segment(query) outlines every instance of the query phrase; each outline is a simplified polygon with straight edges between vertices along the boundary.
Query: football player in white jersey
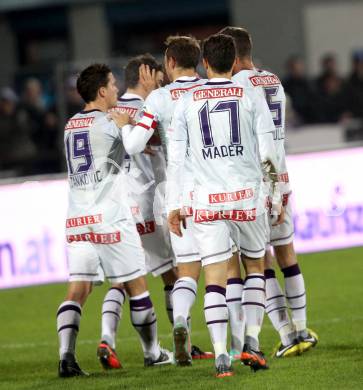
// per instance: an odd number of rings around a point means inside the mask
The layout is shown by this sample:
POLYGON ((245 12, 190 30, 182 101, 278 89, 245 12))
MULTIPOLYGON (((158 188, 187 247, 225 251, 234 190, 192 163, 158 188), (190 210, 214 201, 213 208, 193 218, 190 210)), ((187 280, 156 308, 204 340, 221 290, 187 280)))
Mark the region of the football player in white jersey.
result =
MULTIPOLYGON (((153 203, 156 185, 161 181, 165 181, 166 173, 166 163, 163 149, 161 145, 152 147, 151 154, 141 153, 132 156, 126 155, 122 168, 125 172, 131 208, 146 256, 146 270, 156 277, 160 275, 164 284, 165 300, 167 313, 172 324, 172 316, 171 293, 177 277, 176 271, 173 265, 174 261, 167 224, 161 225, 156 224, 153 212, 153 203)), ((144 104, 144 100, 151 91, 161 82, 160 78, 154 82, 144 82, 140 77, 140 69, 141 65, 147 65, 152 72, 159 72, 162 77, 161 67, 151 55, 147 54, 131 58, 125 68, 125 82, 126 92, 119 98, 116 106, 113 111, 129 113, 130 118, 137 119, 144 104)), ((112 284, 104 299, 102 310, 101 342, 98 347, 97 355, 103 367, 107 369, 120 368, 121 364, 115 351, 117 330, 122 314, 125 294, 122 284, 112 284)))
POLYGON ((269 250, 266 252, 265 263, 266 291, 267 304, 266 311, 274 327, 279 333, 281 341, 275 352, 275 357, 292 356, 307 350, 316 345, 318 339, 316 333, 307 329, 306 306, 306 299, 304 279, 299 267, 293 244, 294 231, 290 195, 289 177, 286 164, 284 144, 285 132, 285 111, 286 99, 283 87, 278 77, 273 73, 255 68, 252 59, 252 38, 246 29, 234 27, 226 27, 220 32, 234 37, 237 53, 237 59, 232 80, 239 83, 244 87, 252 87, 266 98, 275 126, 274 141, 278 159, 279 181, 283 196, 283 204, 285 211, 285 218, 284 223, 278 226, 271 226, 269 242, 274 248, 275 255, 280 268, 284 275, 285 285, 285 294, 283 293, 275 274, 272 262, 272 256, 269 250), (287 312, 286 298, 292 315, 292 325, 287 312))
POLYGON ((60 358, 58 372, 60 377, 84 375, 75 358, 75 346, 81 317, 82 307, 91 291, 93 282, 98 280, 98 269, 101 265, 106 277, 113 283, 123 283, 130 298, 131 320, 140 337, 146 366, 171 362, 171 354, 158 346, 156 318, 145 280, 145 257, 140 238, 130 211, 121 168, 125 150, 120 128, 124 123, 117 113, 107 114, 108 110, 116 105, 118 90, 115 83, 115 79, 109 68, 103 64, 94 64, 83 70, 77 81, 77 90, 86 103, 84 110, 72 117, 66 124, 64 138, 68 170, 69 192, 69 203, 66 227, 67 250, 69 265, 70 281, 65 301, 60 306, 57 313, 57 327, 60 346, 59 350, 60 358))
MULTIPOLYGON (((155 90, 146 98, 144 108, 144 115, 130 133, 135 139, 139 149, 144 146, 153 133, 153 127, 157 127, 165 149, 167 149, 168 139, 168 132, 176 102, 185 93, 202 85, 207 81, 196 76, 196 70, 200 57, 200 49, 199 44, 194 38, 185 36, 171 36, 166 41, 166 48, 164 60, 166 73, 171 83, 161 88, 155 90)), ((195 299, 197 291, 197 284, 200 273, 200 258, 191 228, 192 222, 191 196, 193 191, 193 179, 187 164, 183 200, 183 209, 186 215, 186 228, 183 228, 183 237, 178 237, 171 233, 172 244, 178 267, 178 279, 174 286, 172 294, 174 329, 175 362, 179 365, 190 365, 192 358, 213 358, 212 354, 201 351, 197 346, 192 346, 190 351, 185 349, 185 345, 188 345, 188 338, 187 323, 190 311, 195 299)), ((159 188, 161 195, 157 197, 154 205, 155 213, 159 213, 161 221, 165 212, 163 188, 162 184, 159 188)), ((240 322, 236 315, 236 321, 240 322)))
POLYGON ((265 293, 264 262, 267 229, 266 214, 266 198, 263 182, 263 172, 272 183, 273 191, 273 209, 279 216, 274 220, 277 224, 283 222, 283 211, 277 181, 277 158, 273 142, 274 126, 265 100, 251 88, 242 88, 231 80, 235 57, 235 46, 232 37, 220 34, 211 36, 203 44, 203 63, 210 81, 181 97, 176 106, 170 130, 168 152, 167 196, 168 220, 171 231, 179 236, 183 234, 180 224, 186 219, 181 212, 186 152, 189 144, 194 191, 193 201, 194 217, 193 231, 199 249, 206 280, 206 292, 204 300, 204 313, 215 352, 217 377, 231 376, 233 372, 226 345, 228 314, 226 299, 227 271, 228 260, 232 256, 230 238, 236 243, 244 257, 247 273, 242 301, 246 314, 246 335, 241 360, 255 370, 268 367, 259 347, 258 336, 261 328, 265 307, 265 293))

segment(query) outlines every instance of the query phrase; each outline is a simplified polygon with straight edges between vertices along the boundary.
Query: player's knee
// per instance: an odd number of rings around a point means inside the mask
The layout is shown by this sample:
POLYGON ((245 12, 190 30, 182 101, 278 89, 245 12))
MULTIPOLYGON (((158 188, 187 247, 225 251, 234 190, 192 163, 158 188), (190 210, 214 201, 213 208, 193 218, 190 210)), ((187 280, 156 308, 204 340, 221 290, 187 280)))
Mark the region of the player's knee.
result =
POLYGON ((246 273, 248 274, 255 273, 259 273, 263 274, 264 272, 264 258, 255 258, 257 259, 245 257, 245 261, 246 273))
POLYGON ((74 301, 79 303, 82 307, 83 306, 92 290, 92 283, 90 282, 71 282, 68 289, 66 300, 74 301))
POLYGON ((142 276, 127 282, 125 282, 125 287, 127 294, 131 297, 139 295, 147 291, 147 284, 146 280, 144 276, 142 276))

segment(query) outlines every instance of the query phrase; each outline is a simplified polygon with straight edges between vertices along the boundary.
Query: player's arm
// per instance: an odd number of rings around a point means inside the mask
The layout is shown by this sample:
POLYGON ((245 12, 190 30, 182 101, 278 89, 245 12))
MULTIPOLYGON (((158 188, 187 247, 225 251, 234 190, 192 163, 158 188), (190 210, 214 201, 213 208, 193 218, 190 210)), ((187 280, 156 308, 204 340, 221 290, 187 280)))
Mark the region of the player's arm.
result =
POLYGON ((278 181, 279 173, 277 169, 277 155, 273 137, 275 127, 267 104, 264 98, 260 95, 256 94, 254 114, 254 130, 257 136, 259 153, 262 169, 266 178, 268 178, 272 188, 272 213, 280 215, 279 216, 274 224, 277 225, 282 223, 284 219, 284 212, 282 206, 282 199, 278 181))
POLYGON ((176 106, 172 122, 169 130, 170 136, 168 146, 168 165, 167 172, 166 195, 166 204, 168 212, 168 225, 171 232, 181 237, 182 236, 181 227, 181 222, 185 228, 185 216, 181 214, 182 203, 184 167, 187 149, 188 136, 187 135, 187 127, 184 112, 184 99, 180 99, 176 106))

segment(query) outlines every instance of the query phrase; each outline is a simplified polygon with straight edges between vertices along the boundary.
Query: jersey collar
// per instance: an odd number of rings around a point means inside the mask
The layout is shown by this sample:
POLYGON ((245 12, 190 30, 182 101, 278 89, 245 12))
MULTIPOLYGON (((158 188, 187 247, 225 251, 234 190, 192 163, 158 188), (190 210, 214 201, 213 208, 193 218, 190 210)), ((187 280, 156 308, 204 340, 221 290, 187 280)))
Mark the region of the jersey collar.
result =
POLYGON ((136 94, 132 93, 127 93, 127 92, 123 94, 118 100, 121 102, 139 101, 143 101, 144 99, 140 96, 136 94))
POLYGON ((101 110, 97 109, 92 109, 90 110, 83 110, 78 113, 83 114, 88 114, 94 112, 102 112, 101 110))
POLYGON ((192 76, 182 76, 178 78, 173 81, 179 83, 191 82, 195 82, 201 80, 198 77, 194 76, 190 77, 192 76))
POLYGON ((222 78, 211 78, 213 79, 209 79, 207 83, 204 85, 221 85, 232 84, 232 81, 230 79, 222 78))

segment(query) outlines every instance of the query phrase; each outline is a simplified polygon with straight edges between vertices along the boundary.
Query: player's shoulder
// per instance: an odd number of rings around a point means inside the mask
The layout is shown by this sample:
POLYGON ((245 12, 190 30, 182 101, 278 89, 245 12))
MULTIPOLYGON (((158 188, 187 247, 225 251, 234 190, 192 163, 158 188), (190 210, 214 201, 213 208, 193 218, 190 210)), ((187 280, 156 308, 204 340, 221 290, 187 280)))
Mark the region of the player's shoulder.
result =
POLYGON ((67 122, 65 126, 65 130, 82 129, 89 128, 97 123, 106 119, 106 113, 103 112, 97 109, 93 110, 89 110, 85 111, 85 110, 79 112, 72 116, 67 122))

